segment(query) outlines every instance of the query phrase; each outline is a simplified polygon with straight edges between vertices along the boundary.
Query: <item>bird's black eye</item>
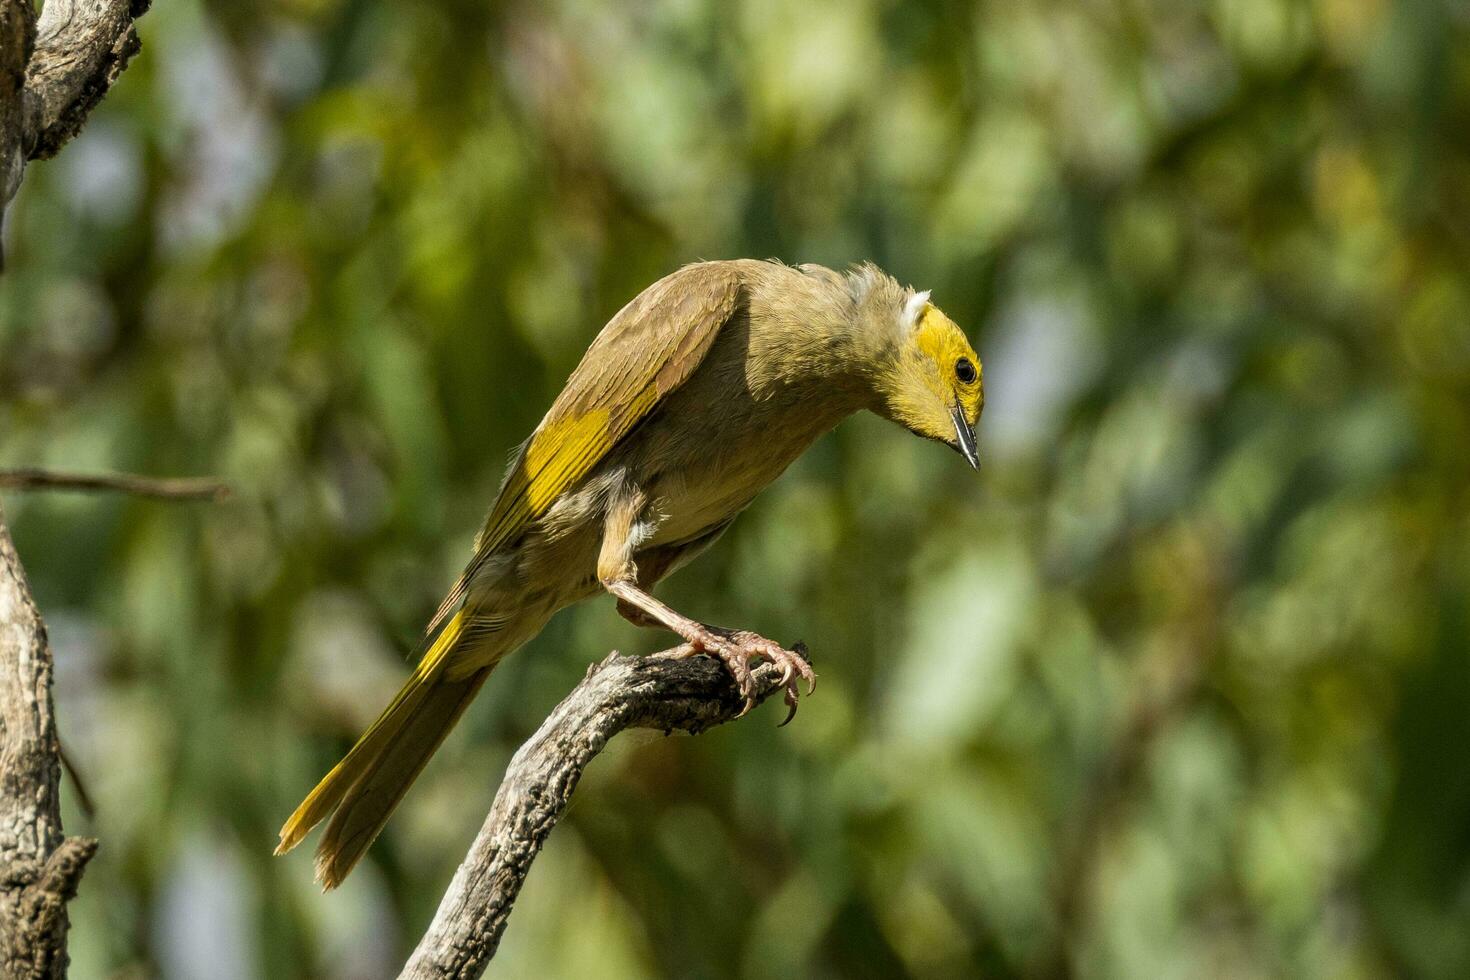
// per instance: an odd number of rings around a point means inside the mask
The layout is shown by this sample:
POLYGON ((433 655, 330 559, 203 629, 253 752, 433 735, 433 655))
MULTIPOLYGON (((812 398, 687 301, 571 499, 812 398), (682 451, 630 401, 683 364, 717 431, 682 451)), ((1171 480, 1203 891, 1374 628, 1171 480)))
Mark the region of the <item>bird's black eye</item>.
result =
POLYGON ((956 363, 955 368, 955 374, 959 381, 964 384, 971 384, 976 380, 977 376, 975 365, 966 357, 960 357, 956 363))

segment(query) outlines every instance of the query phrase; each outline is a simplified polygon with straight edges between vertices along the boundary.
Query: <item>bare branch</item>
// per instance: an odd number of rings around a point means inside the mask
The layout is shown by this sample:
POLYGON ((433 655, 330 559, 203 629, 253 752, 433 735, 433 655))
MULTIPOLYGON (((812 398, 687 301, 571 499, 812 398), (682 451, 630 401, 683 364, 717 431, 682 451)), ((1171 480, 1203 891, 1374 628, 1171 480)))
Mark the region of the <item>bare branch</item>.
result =
POLYGON ((30 468, 0 470, 0 489, 27 490, 52 490, 86 492, 117 492, 152 498, 175 500, 207 500, 218 501, 228 498, 232 491, 228 484, 218 479, 206 477, 172 478, 157 478, 131 474, 78 474, 30 468))
MULTIPOLYGON (((644 658, 622 657, 615 653, 596 665, 512 758, 485 822, 451 884, 429 928, 401 974, 399 980, 430 980, 478 978, 495 954, 515 900, 540 848, 562 815, 585 768, 615 734, 629 727, 697 733, 740 716, 743 701, 724 666, 708 657, 681 658, 687 647, 644 658)), ((769 663, 754 672, 758 700, 780 688, 780 672, 769 663)))
POLYGON ((148 9, 148 0, 46 0, 38 22, 35 50, 30 60, 26 76, 28 158, 48 159, 80 131, 87 117, 142 46, 132 23, 148 9))
POLYGON ((67 902, 74 896, 83 870, 96 848, 96 840, 63 837, 59 801, 60 762, 51 700, 52 660, 46 633, 0 510, 0 721, 4 721, 0 738, 0 973, 7 977, 63 977, 66 971, 67 902))
POLYGON ((79 132, 91 110, 99 103, 141 46, 132 22, 146 11, 150 0, 46 0, 38 19, 33 0, 0 0, 0 216, 20 187, 27 161, 52 157, 79 132))
MULTIPOLYGON (((59 978, 67 974, 68 905, 98 842, 63 836, 59 805, 60 751, 53 718, 51 653, 44 628, 0 509, 0 974, 6 977, 59 978)), ((131 22, 146 9, 146 0, 47 0, 38 19, 32 0, 0 0, 0 216, 19 188, 27 160, 50 157, 73 137, 140 46, 131 22)), ((76 489, 115 489, 173 497, 220 496, 222 485, 180 487, 180 481, 97 477, 66 481, 76 489)), ((21 470, 9 475, 22 487, 56 479, 58 475, 21 470)))

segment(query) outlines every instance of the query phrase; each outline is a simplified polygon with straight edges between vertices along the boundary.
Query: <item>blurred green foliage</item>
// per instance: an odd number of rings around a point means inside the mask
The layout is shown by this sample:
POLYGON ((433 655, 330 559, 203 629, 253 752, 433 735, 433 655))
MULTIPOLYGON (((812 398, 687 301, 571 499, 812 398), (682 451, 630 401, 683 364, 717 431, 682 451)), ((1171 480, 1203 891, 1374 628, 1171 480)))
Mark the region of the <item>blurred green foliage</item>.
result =
POLYGON ((867 417, 842 425, 757 502, 717 548, 663 589, 681 610, 810 644, 823 684, 790 728, 774 731, 779 706, 697 739, 623 736, 595 766, 530 879, 494 971, 501 977, 1470 976, 1470 500, 1470 17, 1459 0, 898 3, 867 0, 498 3, 342 0, 172 0, 139 22, 146 46, 76 143, 31 172, 9 219, 0 304, 0 464, 225 476, 239 492, 223 506, 12 494, 5 506, 55 642, 62 735, 99 805, 95 821, 71 809, 68 827, 103 839, 73 912, 77 976, 375 977, 397 970, 482 818, 509 753, 607 649, 657 649, 600 600, 563 615, 502 669, 343 890, 317 895, 307 854, 271 859, 275 828, 398 686, 405 654, 462 561, 511 448, 533 427, 597 328, 636 291, 686 260, 751 255, 842 265, 870 257, 934 297, 978 342, 990 392, 979 481, 954 455, 867 417))

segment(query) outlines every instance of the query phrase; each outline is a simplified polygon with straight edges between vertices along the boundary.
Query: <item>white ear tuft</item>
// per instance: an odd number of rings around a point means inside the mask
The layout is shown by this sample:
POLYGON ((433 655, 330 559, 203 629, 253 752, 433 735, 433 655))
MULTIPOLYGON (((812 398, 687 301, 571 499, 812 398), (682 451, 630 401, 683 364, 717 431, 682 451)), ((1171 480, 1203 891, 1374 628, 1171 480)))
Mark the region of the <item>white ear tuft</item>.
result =
POLYGON ((902 317, 904 327, 911 330, 917 326, 919 317, 930 299, 930 290, 925 290, 913 294, 905 304, 902 317))

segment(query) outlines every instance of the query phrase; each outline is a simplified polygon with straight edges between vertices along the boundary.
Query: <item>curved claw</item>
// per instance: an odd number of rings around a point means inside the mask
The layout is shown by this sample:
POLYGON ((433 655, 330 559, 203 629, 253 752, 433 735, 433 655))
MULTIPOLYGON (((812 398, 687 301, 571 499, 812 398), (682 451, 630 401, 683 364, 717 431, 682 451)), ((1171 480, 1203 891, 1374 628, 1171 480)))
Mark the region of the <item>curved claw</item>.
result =
POLYGON ((799 702, 797 696, 788 688, 785 694, 785 702, 788 706, 788 712, 785 718, 777 727, 784 727, 792 721, 796 715, 799 702))

